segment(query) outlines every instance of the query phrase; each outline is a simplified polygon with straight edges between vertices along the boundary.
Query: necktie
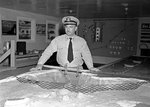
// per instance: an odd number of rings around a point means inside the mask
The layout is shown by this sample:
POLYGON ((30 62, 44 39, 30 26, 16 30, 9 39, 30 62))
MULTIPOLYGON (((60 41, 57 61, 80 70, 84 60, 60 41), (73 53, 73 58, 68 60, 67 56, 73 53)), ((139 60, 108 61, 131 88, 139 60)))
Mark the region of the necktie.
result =
POLYGON ((72 45, 72 41, 71 43, 72 38, 70 38, 68 49, 68 60, 70 63, 73 59, 73 52, 72 45))

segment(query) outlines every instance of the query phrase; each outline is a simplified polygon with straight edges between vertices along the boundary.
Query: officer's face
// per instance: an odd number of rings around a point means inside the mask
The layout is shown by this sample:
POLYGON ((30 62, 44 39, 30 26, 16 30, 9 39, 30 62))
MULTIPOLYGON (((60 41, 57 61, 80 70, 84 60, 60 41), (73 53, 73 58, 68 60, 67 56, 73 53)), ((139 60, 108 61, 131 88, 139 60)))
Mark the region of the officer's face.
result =
POLYGON ((76 30, 77 30, 77 26, 75 25, 65 25, 65 31, 68 36, 70 36, 74 35, 76 30))

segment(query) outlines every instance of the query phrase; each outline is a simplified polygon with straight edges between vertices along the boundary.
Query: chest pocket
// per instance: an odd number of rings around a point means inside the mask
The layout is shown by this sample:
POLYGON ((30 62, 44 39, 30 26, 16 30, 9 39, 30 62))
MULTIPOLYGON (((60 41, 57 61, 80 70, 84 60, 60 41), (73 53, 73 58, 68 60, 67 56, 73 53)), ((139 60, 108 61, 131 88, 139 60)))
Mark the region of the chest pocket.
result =
POLYGON ((58 51, 64 50, 66 47, 64 43, 60 44, 58 44, 58 48, 57 46, 58 51))
POLYGON ((77 42, 76 44, 75 42, 73 47, 75 47, 73 49, 78 52, 81 52, 81 49, 82 45, 81 44, 77 42))
POLYGON ((82 56, 81 53, 81 49, 77 44, 74 48, 74 53, 76 58, 77 57, 78 58, 82 56))
POLYGON ((57 47, 58 51, 64 50, 66 48, 62 46, 58 46, 60 47, 57 47))

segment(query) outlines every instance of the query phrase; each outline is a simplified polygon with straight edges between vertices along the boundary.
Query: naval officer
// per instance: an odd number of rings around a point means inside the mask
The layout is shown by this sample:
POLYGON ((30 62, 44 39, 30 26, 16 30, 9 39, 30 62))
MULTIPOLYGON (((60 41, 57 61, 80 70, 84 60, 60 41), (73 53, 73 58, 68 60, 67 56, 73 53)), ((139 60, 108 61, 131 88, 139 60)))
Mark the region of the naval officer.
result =
POLYGON ((64 67, 65 66, 72 68, 75 68, 80 66, 82 69, 82 65, 84 61, 87 67, 90 71, 99 71, 99 69, 95 68, 93 65, 93 61, 91 53, 89 49, 86 41, 81 37, 77 35, 76 34, 76 33, 78 26, 80 23, 79 19, 73 16, 67 16, 62 18, 62 23, 64 26, 65 30, 65 34, 58 36, 53 39, 49 45, 44 51, 38 61, 36 68, 36 70, 41 70, 44 63, 51 57, 54 52, 57 52, 57 59, 56 59, 59 65, 64 67))

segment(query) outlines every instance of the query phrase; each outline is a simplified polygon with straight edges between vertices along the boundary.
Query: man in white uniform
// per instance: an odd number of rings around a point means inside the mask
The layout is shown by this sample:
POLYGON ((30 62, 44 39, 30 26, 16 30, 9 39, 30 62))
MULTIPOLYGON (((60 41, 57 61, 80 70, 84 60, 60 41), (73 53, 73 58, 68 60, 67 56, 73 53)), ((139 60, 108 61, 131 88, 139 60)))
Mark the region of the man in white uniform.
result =
POLYGON ((57 52, 57 61, 59 65, 65 67, 65 66, 70 67, 71 67, 75 68, 80 66, 81 67, 83 63, 83 59, 89 70, 94 71, 99 71, 99 69, 93 67, 93 62, 92 58, 91 53, 85 40, 82 38, 76 35, 75 33, 80 22, 79 21, 76 17, 71 16, 67 16, 62 19, 62 22, 64 26, 66 34, 58 36, 52 40, 48 47, 45 50, 40 58, 36 67, 37 70, 41 70, 44 63, 51 57, 54 52, 57 52), (67 58, 70 54, 72 56, 71 60, 67 58), (68 45, 71 44, 71 50, 72 51, 68 50, 70 46, 68 45), (70 53, 71 51, 72 53, 70 53))

